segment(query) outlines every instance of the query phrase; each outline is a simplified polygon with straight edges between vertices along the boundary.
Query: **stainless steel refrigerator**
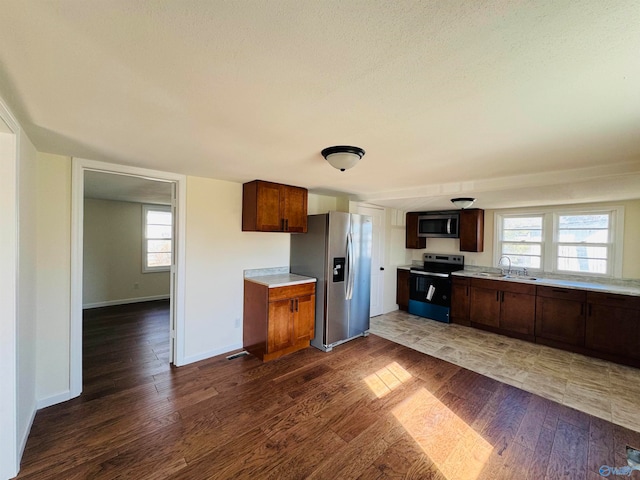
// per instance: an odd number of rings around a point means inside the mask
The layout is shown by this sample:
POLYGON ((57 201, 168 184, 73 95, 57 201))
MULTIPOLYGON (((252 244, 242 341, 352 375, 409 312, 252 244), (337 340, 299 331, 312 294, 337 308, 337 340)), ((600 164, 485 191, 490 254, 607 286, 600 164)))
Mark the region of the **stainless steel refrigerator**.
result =
POLYGON ((308 233, 291 235, 290 272, 317 278, 316 295, 315 338, 310 342, 313 346, 324 351, 331 351, 333 347, 356 337, 368 335, 370 323, 370 277, 371 267, 372 221, 370 216, 338 212, 330 212, 326 214, 308 216, 308 233))

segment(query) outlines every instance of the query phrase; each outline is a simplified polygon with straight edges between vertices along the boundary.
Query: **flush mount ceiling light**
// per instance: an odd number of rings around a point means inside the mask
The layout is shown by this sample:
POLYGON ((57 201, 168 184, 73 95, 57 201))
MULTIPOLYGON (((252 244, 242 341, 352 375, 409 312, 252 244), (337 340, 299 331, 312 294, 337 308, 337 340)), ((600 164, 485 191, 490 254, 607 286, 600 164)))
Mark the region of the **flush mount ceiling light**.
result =
POLYGON ((365 153, 363 149, 353 146, 334 146, 323 149, 321 153, 324 158, 335 168, 344 171, 355 166, 365 153))
POLYGON ((461 209, 464 209, 470 207, 476 200, 475 198, 467 197, 462 197, 460 198, 455 198, 451 199, 451 202, 456 206, 461 209))

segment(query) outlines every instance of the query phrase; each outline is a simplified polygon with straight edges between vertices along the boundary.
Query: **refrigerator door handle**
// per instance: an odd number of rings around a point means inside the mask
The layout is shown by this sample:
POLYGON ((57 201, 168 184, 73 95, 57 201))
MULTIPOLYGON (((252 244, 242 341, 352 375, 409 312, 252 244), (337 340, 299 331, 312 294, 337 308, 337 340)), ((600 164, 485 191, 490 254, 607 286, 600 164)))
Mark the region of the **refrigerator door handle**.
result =
POLYGON ((353 245, 353 241, 352 234, 350 231, 347 236, 347 259, 348 269, 346 287, 346 299, 351 300, 353 296, 354 276, 354 264, 353 245))

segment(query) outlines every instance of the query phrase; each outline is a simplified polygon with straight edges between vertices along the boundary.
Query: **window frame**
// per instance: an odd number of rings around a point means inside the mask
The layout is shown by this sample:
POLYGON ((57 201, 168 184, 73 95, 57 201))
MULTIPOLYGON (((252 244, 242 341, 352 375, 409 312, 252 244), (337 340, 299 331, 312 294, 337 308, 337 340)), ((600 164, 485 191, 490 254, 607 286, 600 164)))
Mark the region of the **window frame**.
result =
POLYGON ((174 214, 170 205, 160 205, 142 204, 142 273, 170 272, 174 261, 173 262, 174 249, 174 214), (159 211, 171 213, 171 261, 170 265, 164 266, 148 266, 147 262, 148 254, 148 245, 147 230, 147 211, 159 211))
POLYGON ((494 211, 494 237, 493 262, 496 267, 502 254, 503 218, 526 216, 542 216, 543 220, 542 235, 542 269, 527 269, 538 274, 544 273, 597 278, 622 278, 622 258, 624 234, 624 206, 585 206, 583 207, 554 207, 529 209, 499 210, 494 211), (563 215, 595 215, 598 214, 609 214, 609 236, 607 266, 607 274, 584 272, 575 272, 558 269, 558 246, 564 242, 559 242, 559 217, 563 215))

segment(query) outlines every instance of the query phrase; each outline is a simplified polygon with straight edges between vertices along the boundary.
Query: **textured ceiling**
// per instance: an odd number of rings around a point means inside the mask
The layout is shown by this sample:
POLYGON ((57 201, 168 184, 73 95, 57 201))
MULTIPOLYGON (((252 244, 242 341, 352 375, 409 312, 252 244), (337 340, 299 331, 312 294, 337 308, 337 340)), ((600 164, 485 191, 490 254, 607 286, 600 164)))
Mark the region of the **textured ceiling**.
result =
POLYGON ((141 167, 242 182, 258 178, 307 187, 315 193, 348 193, 355 198, 409 210, 447 207, 449 197, 463 193, 478 197, 477 206, 486 208, 640 198, 640 4, 637 0, 527 1, 323 1, 105 0, 2 0, 0 10, 0 95, 13 109, 38 150, 141 167), (318 153, 327 145, 354 144, 368 152, 355 168, 342 173, 330 167, 318 153))

